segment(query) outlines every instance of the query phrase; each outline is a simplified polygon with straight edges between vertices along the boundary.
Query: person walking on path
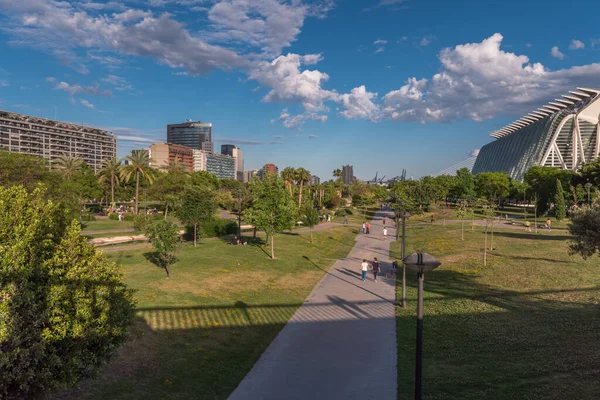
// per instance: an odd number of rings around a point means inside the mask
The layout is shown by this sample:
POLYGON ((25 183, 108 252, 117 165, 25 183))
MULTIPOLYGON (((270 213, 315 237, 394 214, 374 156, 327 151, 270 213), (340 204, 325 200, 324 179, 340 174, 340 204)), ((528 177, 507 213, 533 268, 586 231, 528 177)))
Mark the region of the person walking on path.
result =
POLYGON ((386 219, 387 218, 383 217, 383 224, 384 228, 386 224, 386 219))
POLYGON ((366 233, 366 224, 364 221, 362 225, 362 230, 363 234, 366 233))
POLYGON ((363 261, 361 265, 362 277, 362 281, 365 281, 366 279, 368 268, 368 264, 366 260, 367 259, 363 259, 363 261))
POLYGON ((347 225, 348 224, 348 220, 347 216, 344 216, 344 224, 347 225))
POLYGON ((435 223, 435 217, 433 212, 431 215, 431 223, 435 223))
POLYGON ((366 233, 369 234, 370 234, 370 227, 371 227, 369 222, 366 222, 366 233))
POLYGON ((374 281, 377 282, 377 276, 380 271, 380 266, 376 256, 373 261, 372 264, 372 270, 374 278, 374 281))
POLYGON ((552 223, 550 218, 548 216, 547 222, 546 220, 546 224, 548 231, 551 231, 551 223, 552 223))
POLYGON ((387 240, 387 234, 388 232, 386 227, 384 227, 383 231, 384 241, 387 240))

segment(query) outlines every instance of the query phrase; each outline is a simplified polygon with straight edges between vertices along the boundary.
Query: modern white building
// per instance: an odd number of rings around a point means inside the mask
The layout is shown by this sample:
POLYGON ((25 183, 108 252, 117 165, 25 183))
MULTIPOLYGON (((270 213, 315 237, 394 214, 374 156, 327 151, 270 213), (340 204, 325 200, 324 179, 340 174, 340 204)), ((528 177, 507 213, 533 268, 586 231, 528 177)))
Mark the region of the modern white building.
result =
POLYGON ((96 172, 101 169, 102 162, 107 159, 114 159, 117 154, 117 139, 112 132, 96 128, 42 118, 6 111, 0 110, 0 149, 12 152, 39 156, 47 159, 51 162, 64 155, 78 156, 96 172))
POLYGON ((243 181, 244 177, 244 165, 243 154, 242 150, 234 145, 228 144, 222 144, 221 147, 221 154, 232 156, 235 160, 235 165, 236 177, 235 179, 239 181, 243 181))
POLYGON ((529 168, 535 165, 560 168, 566 170, 577 170, 584 164, 596 159, 600 152, 600 89, 578 88, 538 109, 507 126, 489 134, 497 140, 482 147, 473 167, 472 173, 487 172, 507 172, 513 179, 522 180, 529 168))

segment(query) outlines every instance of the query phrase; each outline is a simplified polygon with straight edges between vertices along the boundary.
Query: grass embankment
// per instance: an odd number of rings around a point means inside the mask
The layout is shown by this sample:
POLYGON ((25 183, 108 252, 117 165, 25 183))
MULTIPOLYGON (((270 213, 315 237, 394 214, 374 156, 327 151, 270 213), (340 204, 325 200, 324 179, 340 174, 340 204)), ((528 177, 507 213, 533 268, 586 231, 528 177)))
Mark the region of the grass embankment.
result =
MULTIPOLYGON (((483 228, 479 227, 472 233, 465 225, 465 241, 461 241, 460 224, 445 226, 415 226, 407 228, 407 254, 419 250, 429 252, 441 260, 442 266, 424 277, 424 396, 430 399, 534 399, 597 398, 600 388, 600 265, 598 257, 585 261, 576 256, 569 256, 566 231, 542 231, 538 234, 512 229, 501 229, 494 234, 494 251, 488 254, 488 266, 483 266, 483 228)), ((416 274, 407 270, 407 310, 397 309, 399 398, 407 398, 413 394, 416 297, 416 274)), ((400 242, 391 244, 393 251, 399 256, 400 242)), ((400 298, 401 285, 399 281, 397 293, 400 298)))
POLYGON ((124 279, 129 286, 137 290, 138 316, 131 338, 119 351, 115 360, 105 367, 98 378, 83 383, 76 389, 57 394, 56 399, 163 399, 167 398, 196 399, 225 399, 233 390, 245 375, 335 260, 346 256, 350 248, 342 243, 353 242, 357 228, 340 227, 314 233, 314 244, 309 243, 309 233, 276 235, 275 245, 276 260, 270 260, 265 252, 270 250, 254 245, 230 246, 219 240, 203 242, 196 248, 189 244, 183 245, 169 280, 164 271, 147 260, 150 249, 128 250, 109 254, 110 259, 123 265, 124 279))

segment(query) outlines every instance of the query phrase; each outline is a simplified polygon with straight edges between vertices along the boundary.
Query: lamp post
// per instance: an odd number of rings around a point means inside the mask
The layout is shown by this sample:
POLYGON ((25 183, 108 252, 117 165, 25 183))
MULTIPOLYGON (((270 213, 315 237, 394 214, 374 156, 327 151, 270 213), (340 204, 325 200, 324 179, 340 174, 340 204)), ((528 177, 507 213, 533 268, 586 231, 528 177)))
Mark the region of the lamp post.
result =
POLYGON ((415 400, 422 400, 422 357, 423 335, 423 289, 424 273, 432 271, 442 264, 434 257, 426 253, 418 253, 414 253, 403 259, 403 263, 411 270, 417 272, 418 280, 417 320, 416 354, 415 373, 415 400))
POLYGON ((593 185, 589 182, 585 184, 585 185, 587 189, 588 200, 588 204, 591 208, 591 203, 590 190, 592 186, 593 185))
POLYGON ((145 213, 145 219, 147 219, 147 197, 146 199, 147 195, 147 188, 144 188, 144 197, 145 213))
POLYGON ((242 196, 243 192, 242 189, 238 189, 238 240, 241 240, 241 210, 242 196))

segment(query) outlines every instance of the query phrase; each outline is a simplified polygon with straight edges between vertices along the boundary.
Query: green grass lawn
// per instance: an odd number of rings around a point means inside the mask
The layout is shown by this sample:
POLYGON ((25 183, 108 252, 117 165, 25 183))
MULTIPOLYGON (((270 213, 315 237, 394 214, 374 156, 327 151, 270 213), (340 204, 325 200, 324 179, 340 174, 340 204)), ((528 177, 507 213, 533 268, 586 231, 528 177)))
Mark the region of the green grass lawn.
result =
POLYGON ((151 249, 129 250, 109 254, 110 259, 123 265, 124 281, 137 291, 135 296, 138 308, 137 319, 129 341, 119 350, 115 359, 105 367, 97 378, 81 383, 78 388, 55 394, 55 399, 225 399, 238 384, 335 260, 346 256, 350 248, 346 243, 353 242, 357 228, 337 227, 322 231, 314 231, 314 244, 309 243, 309 233, 277 235, 275 241, 276 260, 270 260, 266 253, 270 250, 255 245, 227 246, 223 240, 213 240, 200 243, 196 249, 190 244, 183 245, 172 271, 172 279, 167 279, 164 271, 146 259, 151 249))
POLYGON ((84 222, 84 231, 108 230, 113 229, 118 229, 133 228, 133 221, 122 221, 120 222, 115 220, 111 220, 106 217, 96 217, 96 221, 84 222))
MULTIPOLYGON (((596 258, 585 261, 576 256, 568 256, 566 232, 558 230, 536 234, 518 230, 501 229, 494 234, 494 251, 488 255, 488 266, 483 266, 483 230, 477 226, 474 233, 466 225, 464 242, 460 240, 460 225, 409 226, 407 230, 407 254, 419 250, 429 252, 441 260, 442 266, 424 277, 424 397, 430 399, 562 399, 571 398, 596 399, 600 390, 600 261, 596 258)), ((415 315, 416 311, 416 274, 407 270, 407 310, 397 309, 398 366, 398 398, 409 398, 414 392, 415 315)), ((391 244, 394 254, 399 258, 400 242, 391 244)), ((398 298, 402 288, 398 283, 398 298)))

